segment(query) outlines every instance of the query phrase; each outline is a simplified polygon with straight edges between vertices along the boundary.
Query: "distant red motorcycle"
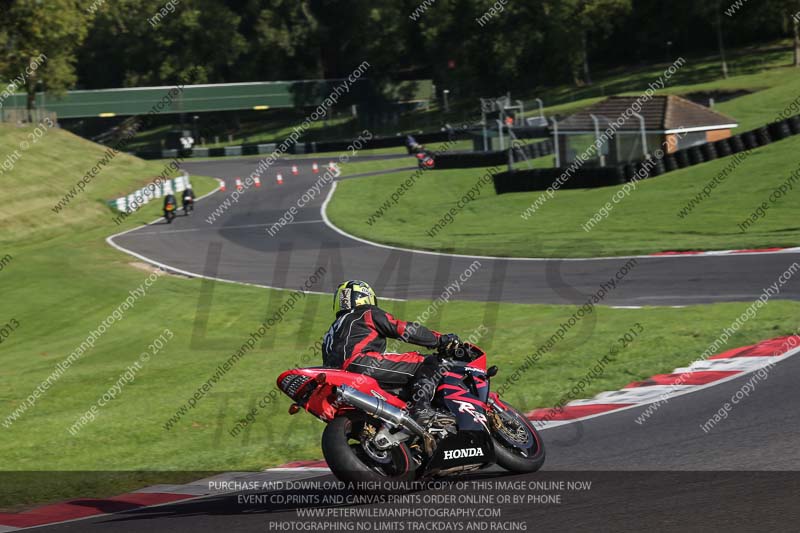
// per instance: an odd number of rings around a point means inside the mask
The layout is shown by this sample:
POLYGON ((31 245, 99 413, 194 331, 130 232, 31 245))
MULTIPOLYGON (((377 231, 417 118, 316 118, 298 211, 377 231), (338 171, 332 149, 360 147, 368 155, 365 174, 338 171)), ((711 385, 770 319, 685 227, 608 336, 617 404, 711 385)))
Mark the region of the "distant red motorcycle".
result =
POLYGON ((476 470, 496 463, 512 472, 532 472, 541 468, 545 458, 544 446, 538 433, 525 416, 490 391, 490 380, 497 372, 496 365, 486 370, 487 355, 477 346, 465 343, 458 347, 457 357, 441 356, 446 370, 441 377, 433 405, 451 411, 457 423, 443 426, 437 420, 427 427, 420 426, 406 411, 407 400, 402 389, 384 389, 370 376, 329 368, 299 368, 286 371, 277 378, 278 387, 294 401, 288 412, 293 415, 303 408, 328 424, 322 435, 322 450, 329 467, 340 481, 351 482, 409 481, 425 477, 442 476, 476 470))
POLYGON ((170 224, 176 216, 176 203, 169 203, 164 206, 164 217, 168 224, 170 224))

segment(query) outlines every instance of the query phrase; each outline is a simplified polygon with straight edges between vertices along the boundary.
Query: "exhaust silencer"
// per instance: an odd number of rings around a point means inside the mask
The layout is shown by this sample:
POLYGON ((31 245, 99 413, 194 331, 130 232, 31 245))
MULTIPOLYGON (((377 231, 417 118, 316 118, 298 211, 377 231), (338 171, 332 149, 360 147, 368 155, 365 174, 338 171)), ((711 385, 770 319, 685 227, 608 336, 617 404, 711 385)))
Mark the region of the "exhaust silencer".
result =
POLYGON ((424 439, 427 444, 428 439, 432 439, 419 424, 410 417, 408 413, 389 404, 383 400, 361 392, 354 388, 348 385, 340 385, 336 387, 337 399, 351 406, 362 410, 371 415, 400 427, 407 429, 418 436, 424 439))

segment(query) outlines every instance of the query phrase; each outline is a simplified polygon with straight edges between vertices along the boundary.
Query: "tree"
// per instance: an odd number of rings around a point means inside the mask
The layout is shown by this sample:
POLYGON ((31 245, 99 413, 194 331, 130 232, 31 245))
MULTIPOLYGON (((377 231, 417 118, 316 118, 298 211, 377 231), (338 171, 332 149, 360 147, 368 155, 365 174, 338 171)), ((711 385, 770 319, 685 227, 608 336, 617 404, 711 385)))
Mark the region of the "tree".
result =
POLYGON ((717 33, 717 44, 719 48, 719 57, 722 64, 722 78, 728 78, 728 61, 725 57, 725 42, 722 36, 722 0, 717 0, 714 4, 714 28, 717 33))
POLYGON ((234 65, 248 45, 238 30, 240 17, 217 0, 181 0, 174 12, 155 18, 164 5, 164 0, 116 0, 105 3, 99 11, 81 54, 81 78, 88 88, 100 88, 172 84, 181 80, 192 83, 239 81, 234 65))
POLYGON ((800 67, 800 0, 773 0, 773 5, 784 23, 791 29, 793 40, 793 66, 800 67))
POLYGON ((0 72, 7 79, 13 80, 24 88, 29 119, 31 122, 37 88, 41 88, 56 96, 61 95, 76 82, 75 69, 76 51, 86 37, 88 22, 91 17, 80 0, 50 0, 43 2, 36 0, 14 0, 6 3, 0 14, 0 33, 3 45, 2 54, 4 59, 0 65, 0 72))
POLYGON ((554 0, 551 5, 551 11, 554 17, 555 27, 559 29, 558 41, 563 45, 563 49, 567 54, 572 73, 573 80, 576 85, 591 85, 592 81, 589 62, 591 36, 603 37, 611 33, 615 28, 615 23, 631 11, 631 0, 554 0))
POLYGON ((793 29, 793 55, 794 61, 793 63, 795 67, 800 67, 800 3, 796 2, 794 7, 798 8, 794 13, 790 15, 790 23, 793 29))

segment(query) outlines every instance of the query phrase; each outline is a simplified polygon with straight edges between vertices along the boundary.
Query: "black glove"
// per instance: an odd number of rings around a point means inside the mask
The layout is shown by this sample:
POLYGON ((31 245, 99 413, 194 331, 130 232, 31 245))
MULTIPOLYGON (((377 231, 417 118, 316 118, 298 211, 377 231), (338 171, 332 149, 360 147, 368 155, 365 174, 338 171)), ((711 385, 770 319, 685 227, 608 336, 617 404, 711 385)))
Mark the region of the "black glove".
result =
POLYGON ((437 348, 440 354, 447 357, 454 357, 458 348, 461 346, 461 341, 457 335, 450 333, 448 334, 444 334, 439 337, 437 348))

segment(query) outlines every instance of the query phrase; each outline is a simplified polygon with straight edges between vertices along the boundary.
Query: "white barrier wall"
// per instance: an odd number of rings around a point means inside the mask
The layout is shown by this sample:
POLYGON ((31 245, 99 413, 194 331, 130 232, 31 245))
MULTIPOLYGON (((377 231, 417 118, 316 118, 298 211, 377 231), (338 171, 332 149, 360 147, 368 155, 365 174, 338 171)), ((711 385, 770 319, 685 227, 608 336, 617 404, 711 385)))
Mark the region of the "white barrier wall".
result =
POLYGON ((184 175, 174 178, 166 180, 161 180, 151 183, 144 187, 126 196, 118 198, 109 202, 111 206, 116 208, 120 212, 130 213, 136 211, 143 205, 156 198, 160 198, 168 194, 175 194, 191 187, 190 179, 188 174, 184 173, 184 175))

